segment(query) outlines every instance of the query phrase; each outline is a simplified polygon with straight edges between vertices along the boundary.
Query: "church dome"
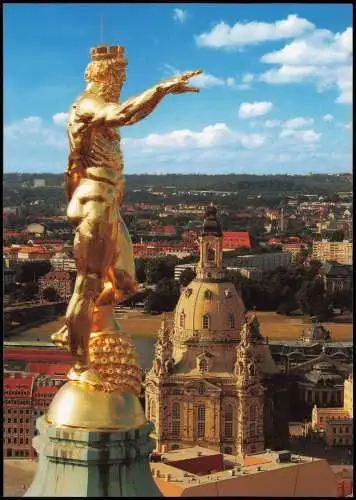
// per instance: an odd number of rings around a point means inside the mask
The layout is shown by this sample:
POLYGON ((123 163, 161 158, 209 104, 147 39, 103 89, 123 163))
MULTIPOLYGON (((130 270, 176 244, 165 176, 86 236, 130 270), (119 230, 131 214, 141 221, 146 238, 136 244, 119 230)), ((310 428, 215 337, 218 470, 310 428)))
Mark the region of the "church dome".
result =
POLYGON ((245 320, 245 307, 241 298, 238 294, 234 286, 231 282, 220 280, 210 282, 195 279, 186 287, 182 294, 176 307, 174 325, 174 335, 183 340, 193 339, 198 340, 204 338, 207 340, 239 340, 239 332, 245 320))

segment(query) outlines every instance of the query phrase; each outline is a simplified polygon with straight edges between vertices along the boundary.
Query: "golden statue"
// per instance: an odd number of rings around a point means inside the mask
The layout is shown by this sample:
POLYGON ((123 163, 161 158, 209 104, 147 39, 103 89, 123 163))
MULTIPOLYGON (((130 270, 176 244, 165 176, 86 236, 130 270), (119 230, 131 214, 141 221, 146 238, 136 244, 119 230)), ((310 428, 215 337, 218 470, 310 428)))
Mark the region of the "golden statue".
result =
POLYGON ((120 135, 116 128, 136 123, 149 115, 166 95, 190 92, 199 92, 199 88, 188 85, 190 78, 199 75, 202 71, 190 71, 161 82, 136 97, 129 99, 122 104, 118 103, 125 76, 126 61, 123 47, 101 45, 91 50, 92 60, 86 68, 85 77, 88 83, 86 88, 69 110, 68 134, 70 150, 68 166, 65 176, 65 188, 68 201, 67 216, 75 228, 74 250, 77 269, 77 274, 74 291, 67 310, 64 326, 51 338, 58 347, 67 347, 77 361, 68 376, 71 380, 86 383, 105 392, 123 391, 140 394, 141 374, 134 348, 129 337, 122 332, 114 317, 114 305, 135 293, 136 288, 133 249, 130 237, 119 211, 124 191, 123 162, 120 146, 120 135))

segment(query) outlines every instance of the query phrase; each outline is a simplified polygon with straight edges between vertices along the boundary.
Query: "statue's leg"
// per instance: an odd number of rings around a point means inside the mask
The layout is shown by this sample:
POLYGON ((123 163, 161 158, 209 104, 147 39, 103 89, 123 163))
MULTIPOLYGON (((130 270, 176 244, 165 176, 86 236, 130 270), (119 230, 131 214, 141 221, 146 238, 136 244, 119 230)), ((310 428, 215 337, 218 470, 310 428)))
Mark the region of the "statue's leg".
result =
POLYGON ((74 248, 74 252, 77 265, 77 277, 74 292, 68 307, 66 317, 66 323, 68 330, 68 340, 71 352, 84 364, 88 364, 88 351, 94 305, 104 288, 105 282, 105 277, 114 253, 114 248, 112 236, 115 221, 110 216, 110 206, 104 201, 94 201, 90 200, 83 202, 84 217, 77 227, 74 248))

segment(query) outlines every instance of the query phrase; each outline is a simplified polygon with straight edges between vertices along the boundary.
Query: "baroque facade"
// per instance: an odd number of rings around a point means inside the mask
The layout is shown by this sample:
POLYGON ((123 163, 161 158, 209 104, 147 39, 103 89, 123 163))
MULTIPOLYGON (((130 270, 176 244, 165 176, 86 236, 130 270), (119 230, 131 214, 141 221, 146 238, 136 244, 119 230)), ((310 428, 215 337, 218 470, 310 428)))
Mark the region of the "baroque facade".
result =
POLYGON ((164 319, 158 334, 153 365, 146 377, 145 400, 147 417, 155 424, 156 451, 164 452, 181 448, 189 448, 196 445, 229 454, 243 455, 248 453, 261 452, 270 441, 274 433, 270 428, 275 422, 273 418, 281 391, 274 390, 278 370, 271 356, 268 344, 260 334, 258 321, 255 316, 246 318, 244 305, 234 286, 226 277, 222 261, 223 236, 216 214, 216 208, 211 206, 207 209, 200 241, 200 259, 196 269, 196 277, 183 291, 176 308, 173 325, 164 319))

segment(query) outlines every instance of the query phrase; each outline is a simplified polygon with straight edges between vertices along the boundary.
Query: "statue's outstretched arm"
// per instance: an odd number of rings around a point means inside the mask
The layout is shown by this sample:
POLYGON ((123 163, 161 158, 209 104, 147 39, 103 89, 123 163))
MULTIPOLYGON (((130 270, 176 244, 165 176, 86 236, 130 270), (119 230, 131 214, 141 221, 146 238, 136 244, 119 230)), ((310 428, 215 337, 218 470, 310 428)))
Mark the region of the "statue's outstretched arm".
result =
POLYGON ((195 71, 190 71, 161 82, 137 96, 129 99, 122 104, 111 103, 103 105, 97 106, 92 102, 88 101, 88 115, 92 114, 92 123, 100 125, 101 122, 107 126, 118 127, 134 124, 148 116, 165 96, 169 94, 179 94, 189 92, 199 92, 199 88, 188 85, 189 79, 200 74, 200 70, 195 71))

